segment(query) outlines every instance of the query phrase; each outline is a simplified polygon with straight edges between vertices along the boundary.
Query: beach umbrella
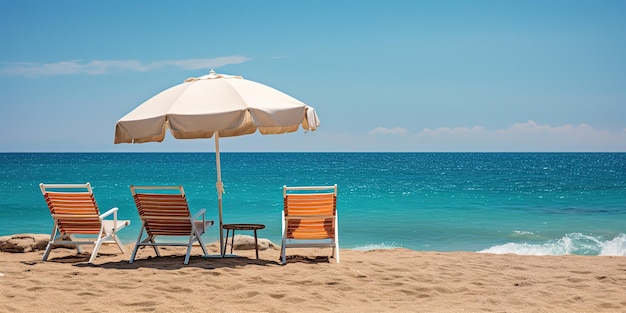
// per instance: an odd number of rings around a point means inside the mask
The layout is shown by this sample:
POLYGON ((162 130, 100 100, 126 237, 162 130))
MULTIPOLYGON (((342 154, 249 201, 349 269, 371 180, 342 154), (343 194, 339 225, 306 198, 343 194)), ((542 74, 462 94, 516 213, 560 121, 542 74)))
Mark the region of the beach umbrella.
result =
POLYGON ((221 249, 224 249, 223 240, 222 195, 224 191, 221 175, 219 138, 252 134, 258 131, 262 134, 281 134, 297 131, 300 126, 305 130, 315 130, 319 125, 319 120, 313 108, 288 95, 268 86, 233 75, 218 74, 211 70, 210 74, 199 77, 189 78, 182 83, 161 92, 144 102, 119 120, 116 125, 114 143, 130 143, 163 142, 167 128, 175 139, 214 138, 215 143, 219 224, 221 249))

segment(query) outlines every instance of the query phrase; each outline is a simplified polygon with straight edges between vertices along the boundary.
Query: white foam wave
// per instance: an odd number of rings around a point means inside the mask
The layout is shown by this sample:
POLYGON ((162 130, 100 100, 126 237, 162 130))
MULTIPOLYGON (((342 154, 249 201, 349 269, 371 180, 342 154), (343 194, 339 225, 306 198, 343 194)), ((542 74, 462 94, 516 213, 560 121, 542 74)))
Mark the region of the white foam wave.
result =
POLYGON ((382 250, 400 248, 403 246, 394 242, 389 243, 369 244, 367 244, 358 246, 352 249, 352 250, 363 251, 378 250, 382 250))
POLYGON ((497 245, 477 252, 484 253, 504 254, 509 253, 524 255, 566 255, 570 254, 583 255, 620 256, 626 256, 626 234, 622 233, 610 240, 604 240, 600 237, 579 233, 571 233, 557 240, 552 240, 542 243, 508 243, 501 245, 497 245))
POLYGON ((612 240, 604 242, 601 250, 600 255, 615 256, 626 256, 626 234, 621 234, 612 240))

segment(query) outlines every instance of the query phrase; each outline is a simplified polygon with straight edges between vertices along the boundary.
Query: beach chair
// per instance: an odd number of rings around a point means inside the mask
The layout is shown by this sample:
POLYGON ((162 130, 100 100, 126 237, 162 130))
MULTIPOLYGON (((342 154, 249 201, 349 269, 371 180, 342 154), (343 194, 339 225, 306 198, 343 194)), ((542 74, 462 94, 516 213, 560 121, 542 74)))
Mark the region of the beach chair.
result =
POLYGON ((201 236, 214 222, 205 218, 205 209, 199 210, 193 217, 190 213, 184 191, 182 186, 129 186, 137 207, 142 224, 141 229, 129 262, 133 262, 139 247, 152 246, 156 254, 160 257, 158 246, 187 246, 187 251, 183 264, 188 264, 193 244, 198 242, 203 251, 205 256, 209 256, 201 236), (174 241, 166 242, 156 242, 157 236, 167 236, 188 237, 187 243, 174 241), (147 236, 143 239, 145 230, 147 236))
POLYGON ((90 183, 82 184, 45 184, 41 183, 40 188, 54 221, 53 231, 43 256, 43 261, 47 260, 53 246, 76 246, 78 253, 82 253, 81 245, 95 245, 88 262, 92 263, 98 254, 98 250, 102 244, 116 244, 123 254, 125 250, 116 233, 130 224, 130 220, 117 220, 118 207, 113 208, 104 213, 100 214, 90 183), (113 219, 104 219, 112 215, 113 219))
POLYGON ((282 215, 282 234, 281 257, 282 263, 286 264, 286 248, 292 248, 317 247, 332 247, 334 256, 337 263, 339 262, 338 230, 336 205, 337 195, 337 185, 329 186, 289 187, 283 185, 284 209, 282 215))

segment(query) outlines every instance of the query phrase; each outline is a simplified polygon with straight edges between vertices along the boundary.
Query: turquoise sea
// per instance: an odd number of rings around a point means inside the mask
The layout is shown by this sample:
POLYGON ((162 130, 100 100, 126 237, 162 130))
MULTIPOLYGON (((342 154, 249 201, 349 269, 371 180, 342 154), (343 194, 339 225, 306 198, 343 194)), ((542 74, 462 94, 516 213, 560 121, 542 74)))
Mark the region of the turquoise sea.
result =
MULTIPOLYGON (((279 244, 281 235, 282 185, 338 185, 339 239, 341 248, 366 249, 402 247, 417 250, 444 251, 473 251, 543 255, 547 254, 626 255, 626 153, 221 153, 222 177, 226 191, 224 202, 224 223, 263 223, 267 227, 258 234, 279 244)), ((140 223, 129 189, 129 185, 159 184, 184 185, 192 210, 206 208, 210 218, 217 220, 217 198, 215 188, 215 154, 201 153, 0 153, 0 236, 18 233, 50 233, 52 220, 39 189, 39 183, 91 183, 101 210, 119 206, 119 217, 133 221, 120 235, 124 242, 133 243, 139 232, 140 223)), ((207 242, 219 240, 219 233, 216 226, 205 235, 207 242)))

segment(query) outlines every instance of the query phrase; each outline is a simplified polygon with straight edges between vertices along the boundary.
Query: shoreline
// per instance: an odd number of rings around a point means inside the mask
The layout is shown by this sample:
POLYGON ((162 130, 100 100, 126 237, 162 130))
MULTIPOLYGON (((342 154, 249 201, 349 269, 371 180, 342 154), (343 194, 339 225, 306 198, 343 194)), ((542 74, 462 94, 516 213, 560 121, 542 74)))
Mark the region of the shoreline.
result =
MULTIPOLYGON (((560 241, 564 239, 576 240, 575 236, 578 235, 587 239, 585 235, 575 233, 571 234, 566 234, 561 240, 552 242, 553 246, 547 246, 551 242, 541 243, 510 242, 499 245, 494 245, 488 248, 480 250, 430 250, 416 249, 399 245, 396 246, 384 243, 378 244, 367 244, 349 248, 342 248, 342 250, 348 250, 365 252, 375 250, 382 250, 405 249, 417 252, 440 252, 444 253, 455 252, 480 253, 493 254, 513 254, 523 256, 565 256, 569 255, 592 256, 626 256, 626 251, 623 247, 626 237, 626 233, 620 233, 615 237, 601 242, 603 246, 597 250, 598 254, 586 253, 571 253, 576 251, 573 251, 560 249, 560 241), (550 253, 558 250, 559 253, 550 253)), ((32 240, 31 244, 35 249, 44 250, 50 236, 49 234, 39 233, 19 233, 8 235, 0 235, 0 253, 6 250, 7 246, 3 246, 3 241, 8 240, 24 247, 28 245, 28 241, 32 240), (23 241, 11 239, 16 236, 25 236, 23 241)), ((135 240, 128 240, 127 238, 121 240, 124 245, 134 246, 135 240)), ((185 238, 171 238, 171 241, 179 241, 183 243, 187 242, 185 238)), ((278 245, 268 238, 259 237, 259 240, 263 240, 275 245, 278 245)), ((204 238, 205 242, 208 245, 219 243, 214 238, 213 242, 208 241, 204 238)), ((248 234, 243 234, 244 237, 253 238, 248 234)))
MULTIPOLYGON (((134 245, 127 243, 125 255, 113 246, 103 246, 93 265, 84 263, 88 256, 76 254, 76 250, 60 248, 53 251, 48 262, 41 262, 42 251, 0 254, 0 293, 0 311, 23 312, 82 312, 86 311, 123 312, 293 312, 295 307, 299 311, 322 312, 455 312, 459 311, 474 312, 613 312, 626 310, 623 292, 626 288, 626 258, 613 256, 532 256, 467 252, 425 252, 400 248, 368 251, 341 250, 341 264, 327 258, 331 249, 288 249, 289 263, 283 266, 279 262, 280 250, 271 249, 259 251, 260 259, 255 259, 253 250, 235 250, 239 258, 202 258, 200 247, 194 247, 189 265, 183 265, 184 247, 161 248, 162 257, 156 259, 152 250, 140 250, 134 264, 127 263, 134 245)), ((208 246, 210 254, 218 254, 219 247, 215 243, 208 246)))

